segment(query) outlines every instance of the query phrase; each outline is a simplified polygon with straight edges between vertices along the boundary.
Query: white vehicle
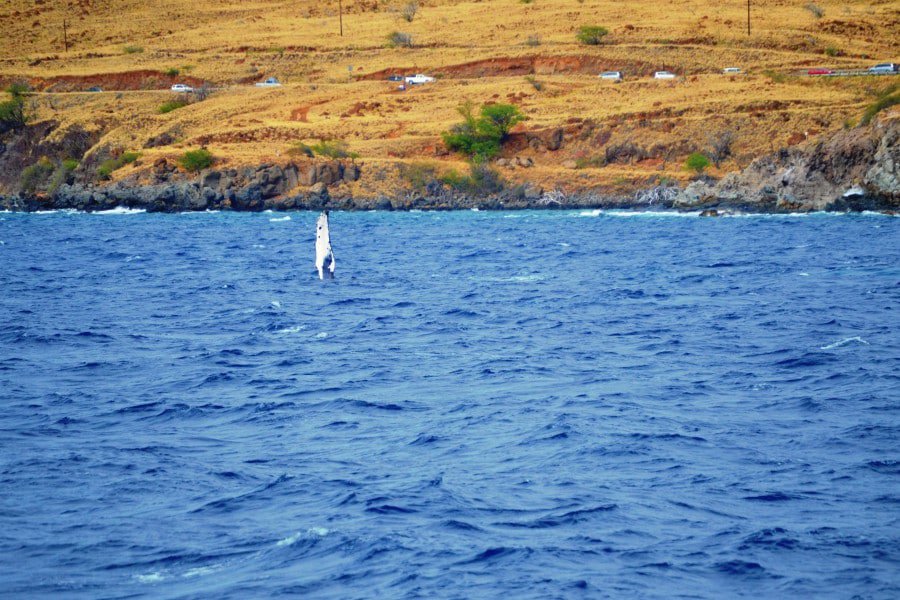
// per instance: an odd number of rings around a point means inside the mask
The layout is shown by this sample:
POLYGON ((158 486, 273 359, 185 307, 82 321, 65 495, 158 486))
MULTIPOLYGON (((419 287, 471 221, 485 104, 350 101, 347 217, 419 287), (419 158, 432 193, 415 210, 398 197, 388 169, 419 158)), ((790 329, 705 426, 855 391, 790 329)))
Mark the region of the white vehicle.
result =
POLYGON ((185 84, 175 84, 170 87, 172 92, 181 93, 191 93, 194 91, 193 88, 185 84))
POLYGON ((429 83, 435 81, 435 78, 422 74, 417 74, 413 75, 404 77, 404 82, 410 85, 415 85, 429 83))
POLYGON ((677 74, 668 71, 658 71, 654 73, 654 79, 675 79, 677 74))
POLYGON ((881 63, 869 68, 868 72, 876 74, 890 74, 895 73, 899 70, 895 63, 881 63))
POLYGON ((255 86, 258 87, 279 87, 282 85, 276 77, 268 77, 265 81, 256 83, 255 86))
POLYGON ((738 74, 742 73, 741 69, 737 67, 728 67, 723 69, 723 74, 738 74))
POLYGON ((607 80, 617 82, 621 82, 623 78, 622 77, 622 73, 619 71, 609 71, 607 72, 602 72, 598 77, 603 80, 607 80))

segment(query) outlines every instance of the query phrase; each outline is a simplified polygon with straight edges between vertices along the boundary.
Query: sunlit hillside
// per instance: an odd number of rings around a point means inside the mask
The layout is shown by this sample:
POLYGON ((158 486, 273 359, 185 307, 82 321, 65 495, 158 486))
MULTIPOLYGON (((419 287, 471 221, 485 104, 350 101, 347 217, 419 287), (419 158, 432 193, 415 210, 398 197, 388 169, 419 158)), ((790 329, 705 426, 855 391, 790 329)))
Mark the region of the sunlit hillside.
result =
POLYGON ((534 168, 502 170, 510 180, 529 180, 555 186, 626 188, 654 177, 685 178, 684 157, 696 150, 705 151, 716 136, 733 135, 731 155, 720 163, 719 172, 737 169, 755 156, 854 124, 875 93, 895 77, 819 77, 805 75, 809 68, 855 69, 900 59, 900 4, 888 1, 753 0, 747 34, 747 3, 680 0, 649 2, 601 0, 424 0, 417 3, 344 0, 340 19, 337 1, 139 0, 0 0, 0 80, 27 80, 41 94, 34 96, 36 119, 58 121, 57 136, 73 125, 97 134, 92 152, 140 151, 143 158, 124 172, 205 144, 224 165, 287 160, 287 152, 296 141, 343 140, 366 167, 356 192, 375 193, 388 185, 372 173, 390 171, 398 162, 431 161, 441 168, 460 167, 461 157, 445 153, 439 134, 460 119, 455 109, 465 101, 514 103, 528 116, 504 155, 533 158, 534 168), (175 82, 210 83, 215 91, 206 99, 162 115, 157 109, 175 95, 167 89, 175 82), (437 76, 436 82, 402 92, 386 76, 419 72, 437 76), (527 143, 526 133, 543 135, 563 127, 565 140, 558 150, 527 143), (610 31, 600 45, 584 45, 575 36, 583 25, 602 25, 610 31), (603 82, 596 77, 603 70, 622 70, 624 83, 603 82), (271 75, 281 79, 283 87, 264 90, 251 85, 271 75), (652 73, 663 68, 679 75, 674 81, 654 81, 652 73), (411 46, 393 44, 389 38, 395 31, 411 39, 411 46), (722 67, 741 67, 740 75, 723 75, 722 67), (96 85, 103 93, 85 92, 96 85))

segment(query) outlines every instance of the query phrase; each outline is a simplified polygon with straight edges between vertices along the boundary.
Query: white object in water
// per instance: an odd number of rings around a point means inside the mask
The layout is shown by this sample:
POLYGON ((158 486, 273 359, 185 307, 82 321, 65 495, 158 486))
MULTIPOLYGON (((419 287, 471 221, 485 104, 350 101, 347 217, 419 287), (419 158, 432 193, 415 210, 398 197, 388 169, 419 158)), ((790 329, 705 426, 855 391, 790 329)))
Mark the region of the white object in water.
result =
POLYGON ((328 211, 323 211, 317 219, 316 236, 316 256, 315 263, 320 279, 324 279, 327 272, 328 278, 333 278, 335 269, 335 260, 330 241, 328 217, 328 211))

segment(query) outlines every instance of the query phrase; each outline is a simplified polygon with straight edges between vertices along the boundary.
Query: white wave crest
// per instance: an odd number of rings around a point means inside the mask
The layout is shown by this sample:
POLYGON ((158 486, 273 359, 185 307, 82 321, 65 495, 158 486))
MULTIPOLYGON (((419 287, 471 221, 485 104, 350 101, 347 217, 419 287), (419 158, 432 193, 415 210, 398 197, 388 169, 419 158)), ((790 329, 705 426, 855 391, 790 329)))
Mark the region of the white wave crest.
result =
POLYGON ((271 218, 270 217, 269 222, 282 222, 289 221, 291 220, 291 216, 283 216, 285 217, 281 217, 271 218))
POLYGON ((116 207, 108 210, 98 211, 91 214, 102 215, 125 215, 142 214, 148 212, 144 209, 138 209, 123 207, 116 207))
POLYGON ((870 344, 859 336, 852 337, 846 338, 825 346, 820 347, 821 350, 828 350, 844 346, 852 343, 856 343, 864 345, 868 345, 870 344))
POLYGON ((309 528, 305 533, 301 532, 298 532, 292 535, 282 539, 275 543, 278 548, 279 547, 289 546, 306 537, 325 537, 329 532, 328 528, 318 527, 309 528))
POLYGON ((162 581, 164 577, 161 573, 157 572, 141 575, 136 575, 135 578, 138 582, 143 583, 154 583, 162 581))
POLYGON ((273 333, 279 335, 288 335, 298 333, 304 330, 306 326, 300 325, 291 327, 285 328, 274 331, 273 333))

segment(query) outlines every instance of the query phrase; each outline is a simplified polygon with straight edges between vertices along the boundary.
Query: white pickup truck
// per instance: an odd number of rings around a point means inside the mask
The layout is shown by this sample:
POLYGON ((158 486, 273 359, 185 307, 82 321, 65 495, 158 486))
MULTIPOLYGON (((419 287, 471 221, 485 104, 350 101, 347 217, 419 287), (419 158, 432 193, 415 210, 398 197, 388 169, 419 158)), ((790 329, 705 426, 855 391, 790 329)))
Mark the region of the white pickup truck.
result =
POLYGON ((435 81, 435 78, 422 74, 414 74, 416 75, 405 76, 404 79, 405 83, 409 85, 415 85, 429 83, 435 81))

